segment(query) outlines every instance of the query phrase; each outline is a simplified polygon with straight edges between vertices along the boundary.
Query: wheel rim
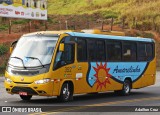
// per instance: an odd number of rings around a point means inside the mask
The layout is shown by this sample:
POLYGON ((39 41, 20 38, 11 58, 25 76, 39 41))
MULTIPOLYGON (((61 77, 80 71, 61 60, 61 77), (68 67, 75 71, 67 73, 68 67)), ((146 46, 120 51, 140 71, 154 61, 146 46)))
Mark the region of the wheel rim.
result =
POLYGON ((68 89, 67 88, 66 86, 63 90, 63 95, 65 100, 66 98, 66 101, 69 97, 70 93, 68 89))
POLYGON ((125 83, 124 86, 125 93, 129 93, 130 89, 130 87, 128 83, 125 83))

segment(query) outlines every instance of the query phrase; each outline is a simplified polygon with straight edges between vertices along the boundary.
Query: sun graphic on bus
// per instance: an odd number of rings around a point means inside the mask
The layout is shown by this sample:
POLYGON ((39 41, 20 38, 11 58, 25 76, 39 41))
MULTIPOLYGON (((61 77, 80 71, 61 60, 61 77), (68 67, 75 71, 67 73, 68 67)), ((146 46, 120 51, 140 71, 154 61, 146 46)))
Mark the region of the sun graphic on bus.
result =
POLYGON ((105 62, 104 66, 101 61, 100 65, 97 63, 96 62, 97 67, 93 67, 96 73, 94 75, 96 78, 96 82, 94 83, 97 83, 97 88, 96 89, 97 91, 100 87, 100 91, 102 88, 103 87, 107 88, 106 87, 107 82, 109 85, 110 83, 109 79, 111 76, 109 73, 110 68, 107 68, 107 64, 105 62))

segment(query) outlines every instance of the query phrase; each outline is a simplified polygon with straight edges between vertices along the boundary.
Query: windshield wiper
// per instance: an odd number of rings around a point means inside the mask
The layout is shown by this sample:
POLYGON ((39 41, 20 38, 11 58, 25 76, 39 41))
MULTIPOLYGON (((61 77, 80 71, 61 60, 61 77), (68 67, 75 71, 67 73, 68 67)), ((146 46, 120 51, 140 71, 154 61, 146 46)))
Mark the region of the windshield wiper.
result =
POLYGON ((9 57, 11 58, 15 58, 21 60, 22 62, 23 67, 26 69, 25 65, 24 64, 23 59, 22 59, 18 57, 9 57))
POLYGON ((44 66, 40 60, 39 58, 33 57, 26 57, 24 58, 36 59, 39 61, 42 66, 43 68, 44 66))

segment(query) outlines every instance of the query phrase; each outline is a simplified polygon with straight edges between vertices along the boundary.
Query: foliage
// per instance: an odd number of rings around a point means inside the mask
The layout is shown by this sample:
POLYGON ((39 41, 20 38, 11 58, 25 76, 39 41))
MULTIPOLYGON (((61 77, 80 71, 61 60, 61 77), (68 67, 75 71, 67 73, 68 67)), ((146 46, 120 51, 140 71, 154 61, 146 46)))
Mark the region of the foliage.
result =
POLYGON ((143 36, 145 38, 154 38, 154 35, 151 33, 147 33, 145 32, 143 36))
MULTIPOLYGON (((126 18, 126 21, 129 25, 131 28, 133 25, 133 18, 135 17, 138 22, 137 23, 141 25, 139 25, 140 27, 144 20, 146 20, 146 22, 145 22, 148 26, 147 28, 151 29, 150 28, 150 24, 151 20, 153 23, 153 18, 157 15, 159 14, 160 10, 159 5, 160 7, 160 0, 51 0, 49 1, 48 2, 48 13, 51 14, 65 15, 76 14, 92 14, 96 13, 103 14, 101 15, 105 18, 112 18, 110 17, 121 19, 124 17, 126 18)), ((158 18, 155 20, 157 25, 160 25, 160 22, 158 18)))
POLYGON ((0 75, 4 74, 5 69, 7 64, 8 58, 9 57, 3 54, 6 54, 8 52, 9 48, 10 47, 6 44, 0 44, 0 61, 1 59, 0 66, 0 75), (3 61, 2 62, 2 60, 3 60, 3 61))
POLYGON ((9 28, 8 25, 4 24, 2 25, 0 25, 0 31, 5 30, 7 30, 9 28))
POLYGON ((22 19, 24 20, 16 20, 11 23, 16 24, 25 24, 30 21, 28 20, 22 19))
POLYGON ((3 76, 5 71, 8 60, 9 59, 4 58, 3 62, 0 64, 0 77, 3 76))
POLYGON ((104 11, 102 12, 102 16, 107 19, 110 18, 117 18, 118 17, 118 13, 110 10, 106 11, 104 11))
POLYGON ((0 56, 3 55, 8 52, 9 48, 7 45, 1 44, 0 45, 0 56))

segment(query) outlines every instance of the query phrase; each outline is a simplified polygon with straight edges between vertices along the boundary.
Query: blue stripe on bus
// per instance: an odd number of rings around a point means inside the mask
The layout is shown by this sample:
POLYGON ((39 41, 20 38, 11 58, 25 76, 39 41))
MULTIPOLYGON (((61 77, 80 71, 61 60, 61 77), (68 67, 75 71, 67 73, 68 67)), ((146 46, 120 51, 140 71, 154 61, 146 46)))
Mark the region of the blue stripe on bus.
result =
POLYGON ((97 34, 82 33, 74 32, 68 32, 66 33, 72 36, 81 37, 92 38, 96 38, 109 39, 118 40, 122 40, 137 41, 150 42, 154 42, 154 40, 150 38, 146 38, 134 37, 120 36, 107 35, 97 34))
POLYGON ((94 84, 97 83, 97 80, 101 80, 99 81, 104 82, 105 79, 104 78, 108 79, 108 80, 112 79, 120 83, 124 83, 122 82, 127 78, 131 78, 132 82, 134 82, 138 80, 142 75, 145 71, 148 65, 148 63, 146 62, 91 62, 90 65, 90 69, 89 69, 90 71, 87 77, 87 82, 92 88, 94 84), (105 69, 106 71, 106 75, 105 77, 103 73, 103 75, 98 72, 102 72, 105 73, 105 69), (98 76, 101 75, 103 76, 98 76))

